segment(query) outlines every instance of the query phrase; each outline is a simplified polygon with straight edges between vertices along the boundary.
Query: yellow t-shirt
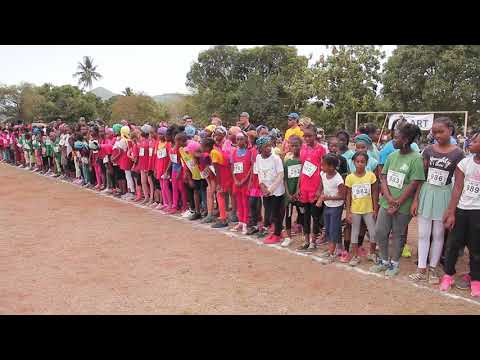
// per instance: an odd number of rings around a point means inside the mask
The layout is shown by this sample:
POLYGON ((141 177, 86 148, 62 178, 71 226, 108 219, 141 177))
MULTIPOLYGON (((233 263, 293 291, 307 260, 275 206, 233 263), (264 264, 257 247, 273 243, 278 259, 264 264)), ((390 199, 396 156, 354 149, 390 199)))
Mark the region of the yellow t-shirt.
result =
POLYGON ((359 177, 353 173, 348 175, 345 180, 345 185, 351 189, 352 200, 351 201, 351 212, 355 214, 365 214, 373 212, 372 187, 371 185, 376 182, 376 177, 374 173, 366 170, 365 176, 359 177))
POLYGON ((184 163, 188 168, 192 174, 192 179, 195 180, 202 180, 201 176, 200 171, 198 167, 198 164, 194 161, 192 156, 186 152, 185 152, 183 148, 180 148, 179 150, 181 157, 181 158, 184 163))
POLYGON ((295 135, 301 137, 299 138, 303 138, 304 134, 300 127, 298 126, 297 126, 293 128, 288 128, 285 133, 285 140, 288 140, 290 136, 295 135))

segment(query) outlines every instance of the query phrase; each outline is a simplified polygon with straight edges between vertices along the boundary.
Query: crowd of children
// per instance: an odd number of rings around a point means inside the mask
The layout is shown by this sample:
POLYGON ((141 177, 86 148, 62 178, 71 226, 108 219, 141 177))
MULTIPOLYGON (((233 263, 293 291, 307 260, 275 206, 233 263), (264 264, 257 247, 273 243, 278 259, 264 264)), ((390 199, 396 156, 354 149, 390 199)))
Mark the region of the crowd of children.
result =
POLYGON ((296 251, 315 252, 318 245, 328 243, 327 249, 318 255, 324 265, 337 261, 356 266, 365 258, 373 263, 369 270, 389 276, 398 275, 401 255, 405 255, 408 227, 412 217, 417 217, 418 231, 418 270, 408 277, 413 281, 428 281, 446 292, 455 283, 459 288, 470 289, 472 296, 480 296, 480 238, 475 234, 480 227, 480 138, 476 132, 469 139, 470 156, 466 157, 463 150, 451 142, 452 122, 446 117, 435 119, 431 132, 435 142, 420 152, 415 142, 420 136, 420 128, 402 119, 395 122, 391 130, 391 140, 378 149, 379 130, 372 124, 363 125, 353 140, 355 146, 349 146, 350 135, 342 130, 324 142, 323 136, 308 118, 300 119, 297 113, 288 114, 288 128, 283 139, 277 130, 261 126, 246 132, 236 125, 229 129, 213 123, 200 132, 190 123, 185 126, 160 124, 138 126, 126 121, 107 127, 80 119, 74 126, 57 120, 44 126, 8 125, 0 131, 0 161, 68 181, 157 209, 166 214, 175 214, 219 228, 232 226, 229 230, 261 238, 265 244, 279 244, 284 247, 291 247, 293 234, 302 234, 304 242, 296 251), (469 252, 470 272, 455 280, 455 267, 459 254, 466 246, 469 252), (369 251, 363 249, 363 241, 368 234, 369 251), (441 276, 437 266, 443 261, 445 275, 441 276))

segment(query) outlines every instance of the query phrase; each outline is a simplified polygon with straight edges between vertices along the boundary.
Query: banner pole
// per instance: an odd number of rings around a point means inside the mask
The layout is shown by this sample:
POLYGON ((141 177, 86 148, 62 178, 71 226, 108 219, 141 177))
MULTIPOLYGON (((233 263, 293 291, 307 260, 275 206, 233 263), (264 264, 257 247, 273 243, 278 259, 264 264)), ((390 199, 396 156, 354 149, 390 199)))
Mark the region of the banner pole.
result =
POLYGON ((386 126, 386 122, 388 118, 388 112, 385 118, 384 122, 382 126, 381 132, 378 140, 377 141, 377 147, 380 143, 383 135, 385 124, 386 126))

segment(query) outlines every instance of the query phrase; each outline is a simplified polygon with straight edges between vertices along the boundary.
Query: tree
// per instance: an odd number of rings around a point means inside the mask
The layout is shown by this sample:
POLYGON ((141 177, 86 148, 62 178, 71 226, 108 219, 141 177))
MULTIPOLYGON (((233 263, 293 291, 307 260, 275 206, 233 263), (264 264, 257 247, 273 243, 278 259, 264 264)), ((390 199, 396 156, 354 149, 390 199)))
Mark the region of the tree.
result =
POLYGON ((416 45, 398 46, 387 61, 383 74, 383 83, 382 96, 391 106, 393 111, 468 111, 472 120, 479 121, 480 101, 480 47, 472 45, 416 45))
POLYGON ((83 59, 83 63, 81 62, 78 63, 78 69, 79 71, 74 74, 73 73, 73 77, 79 77, 78 84, 82 86, 82 90, 88 87, 91 90, 94 79, 96 81, 102 79, 102 75, 96 71, 98 67, 93 65, 93 59, 87 55, 83 59))
POLYGON ((134 95, 134 91, 129 87, 126 87, 124 91, 122 91, 122 94, 125 96, 132 96, 134 95))
MULTIPOLYGON (((385 54, 374 46, 366 46, 354 45, 352 46, 334 46, 330 55, 326 59, 322 58, 313 66, 312 71, 314 94, 318 99, 327 99, 334 105, 331 109, 321 112, 325 122, 319 124, 331 131, 334 127, 347 129, 349 132, 354 130, 355 111, 374 111, 376 106, 377 89, 380 84, 380 60, 384 58, 385 54)), ((310 107, 309 111, 314 113, 319 110, 314 111, 315 107, 310 107)))
POLYGON ((143 95, 134 95, 130 96, 118 96, 112 105, 111 116, 110 123, 118 122, 124 119, 138 124, 145 123, 157 123, 158 121, 167 119, 168 113, 166 109, 163 105, 159 104, 151 97, 143 95))
POLYGON ((0 87, 0 114, 2 114, 9 118, 14 118, 23 120, 27 122, 32 122, 45 102, 45 98, 41 95, 33 85, 27 83, 23 83, 19 85, 7 86, 0 87))

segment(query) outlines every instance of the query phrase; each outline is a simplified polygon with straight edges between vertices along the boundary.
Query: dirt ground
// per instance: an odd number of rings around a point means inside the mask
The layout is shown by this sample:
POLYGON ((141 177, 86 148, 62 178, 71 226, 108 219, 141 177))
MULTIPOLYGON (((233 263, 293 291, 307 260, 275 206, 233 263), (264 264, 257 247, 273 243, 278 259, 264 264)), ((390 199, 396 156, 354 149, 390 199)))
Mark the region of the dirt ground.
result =
MULTIPOLYGON (((410 283, 406 277, 415 266, 413 258, 401 261, 401 275, 394 279, 388 279, 363 272, 370 264, 363 264, 357 271, 341 264, 321 265, 310 257, 296 255, 291 252, 257 244, 248 240, 194 224, 86 190, 64 182, 44 177, 0 163, 0 272, 0 314, 480 314, 480 303, 470 298, 469 292, 454 290, 447 297, 428 285, 418 287, 410 283)), ((458 265, 458 272, 465 271, 467 265, 463 262, 458 265)), ((414 246, 413 234, 408 241, 414 246)), ((411 233, 416 229, 412 222, 411 233)))

